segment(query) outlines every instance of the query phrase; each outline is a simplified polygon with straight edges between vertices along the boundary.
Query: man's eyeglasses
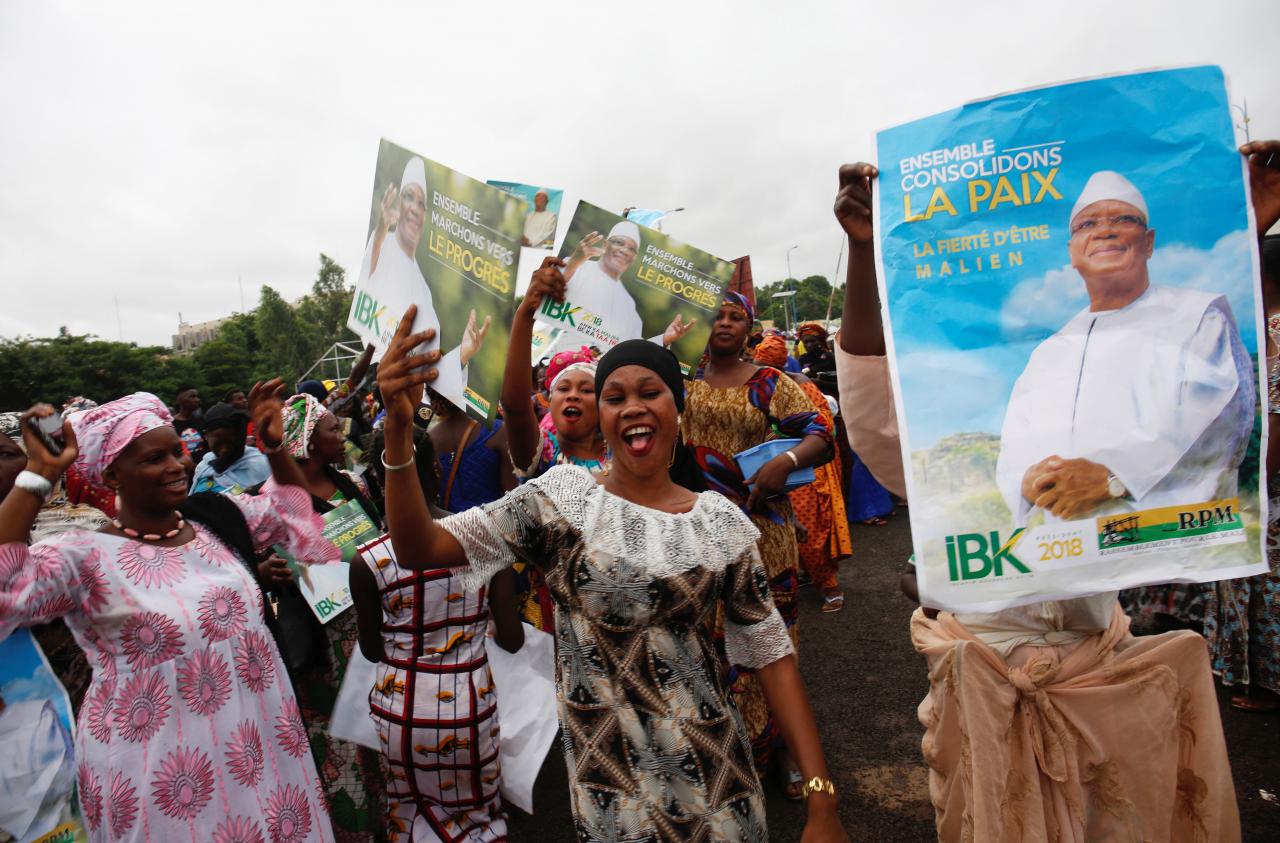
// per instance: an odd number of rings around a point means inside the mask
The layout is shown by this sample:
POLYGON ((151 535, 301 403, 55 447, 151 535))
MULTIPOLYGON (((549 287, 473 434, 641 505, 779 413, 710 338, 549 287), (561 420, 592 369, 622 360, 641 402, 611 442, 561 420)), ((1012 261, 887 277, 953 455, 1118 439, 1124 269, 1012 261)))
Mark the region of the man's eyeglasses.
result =
POLYGON ((630 239, 618 237, 614 237, 607 240, 608 244, 616 248, 629 250, 634 252, 637 251, 637 247, 631 243, 630 239))
MULTIPOLYGON (((1131 214, 1123 214, 1104 219, 1112 228, 1122 228, 1126 229, 1139 228, 1146 228, 1146 224, 1141 217, 1131 214)), ((1094 231, 1104 220, 1100 218, 1086 218, 1073 223, 1070 228, 1071 236, 1094 231)))

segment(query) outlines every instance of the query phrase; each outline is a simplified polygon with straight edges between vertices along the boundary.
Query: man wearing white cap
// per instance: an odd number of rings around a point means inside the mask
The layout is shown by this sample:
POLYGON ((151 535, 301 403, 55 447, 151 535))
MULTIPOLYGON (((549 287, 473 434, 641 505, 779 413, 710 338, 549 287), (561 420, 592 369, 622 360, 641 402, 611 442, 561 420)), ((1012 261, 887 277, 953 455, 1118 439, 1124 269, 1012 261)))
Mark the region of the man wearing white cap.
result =
MULTIPOLYGON (((381 310, 384 315, 378 321, 377 336, 365 336, 369 329, 356 321, 356 309, 362 300, 360 294, 354 297, 348 324, 377 347, 377 358, 381 357, 395 332, 401 315, 414 303, 418 308, 413 330, 418 332, 434 328, 437 337, 418 351, 435 350, 439 345, 440 324, 433 306, 432 295, 416 258, 417 247, 425 225, 427 192, 425 166, 422 158, 412 157, 405 165, 398 193, 394 184, 388 184, 381 203, 379 220, 369 239, 363 258, 356 289, 375 300, 374 311, 381 310), (388 233, 394 228, 395 236, 391 243, 386 243, 388 233)), ((464 397, 467 380, 467 365, 483 342, 491 321, 489 316, 479 328, 472 310, 460 344, 442 357, 438 365, 439 375, 432 388, 460 407, 465 408, 464 397)))
MULTIPOLYGON (((563 308, 573 310, 573 324, 560 323, 556 326, 578 331, 589 343, 606 349, 624 340, 643 337, 643 324, 632 297, 621 282, 621 277, 635 261, 641 244, 640 229, 636 224, 624 219, 613 226, 607 238, 594 231, 584 237, 574 249, 563 272, 567 283, 563 308)), ((678 313, 662 335, 651 337, 651 341, 669 346, 688 333, 696 320, 685 321, 678 313)))
POLYGON ((549 195, 547 191, 540 189, 534 194, 534 210, 527 214, 524 224, 522 245, 527 247, 548 248, 552 247, 557 221, 557 214, 547 210, 549 195))
POLYGON ((1033 509, 1041 509, 1049 523, 1112 513, 1212 501, 1237 495, 1236 475, 1253 424, 1255 374, 1224 295, 1151 284, 1147 271, 1155 240, 1144 197, 1128 179, 1112 171, 1094 173, 1071 211, 1068 247, 1071 263, 1084 281, 1090 305, 1035 349, 1011 393, 1003 428, 996 478, 1018 526, 1024 526, 1033 509))

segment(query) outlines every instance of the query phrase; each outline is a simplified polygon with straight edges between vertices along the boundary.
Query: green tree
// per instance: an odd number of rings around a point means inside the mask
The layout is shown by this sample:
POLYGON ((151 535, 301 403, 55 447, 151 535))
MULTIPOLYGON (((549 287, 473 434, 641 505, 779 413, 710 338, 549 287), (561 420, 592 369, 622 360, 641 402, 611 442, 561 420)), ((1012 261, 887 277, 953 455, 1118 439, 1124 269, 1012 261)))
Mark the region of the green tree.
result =
POLYGON ((250 387, 255 381, 281 376, 292 383, 335 342, 356 339, 345 325, 354 290, 346 284, 346 270, 323 253, 312 291, 293 308, 270 286, 263 286, 260 304, 253 312, 235 314, 222 324, 216 337, 190 354, 179 354, 168 348, 103 340, 91 335, 72 335, 63 327, 55 337, 0 339, 0 409, 23 409, 42 400, 58 406, 71 396, 82 395, 102 403, 136 391, 150 391, 171 404, 180 385, 195 385, 206 403, 219 400, 228 389, 250 387))
POLYGON ((271 369, 289 381, 307 369, 315 359, 314 349, 321 344, 315 327, 300 319, 298 314, 270 285, 263 285, 260 302, 255 315, 255 328, 261 347, 262 356, 271 369))
POLYGON ((802 280, 786 279, 761 286, 756 288, 757 318, 772 321, 780 327, 786 324, 783 299, 772 299, 775 293, 786 291, 796 291, 794 302, 797 322, 826 320, 830 303, 832 319, 839 319, 843 293, 843 285, 834 289, 834 297, 831 283, 825 276, 811 275, 802 280))
POLYGON ((320 257, 321 264, 310 294, 303 298, 297 307, 298 317, 313 328, 320 347, 314 351, 313 361, 334 342, 354 340, 356 335, 345 326, 353 297, 353 288, 346 285, 346 274, 344 268, 322 253, 320 257))
POLYGON ((72 335, 63 328, 56 337, 0 340, 0 391, 7 409, 23 409, 41 400, 59 406, 69 397, 83 395, 101 403, 137 391, 151 392, 171 403, 180 385, 192 384, 204 391, 207 387, 200 368, 193 359, 175 354, 169 348, 103 340, 89 335, 72 335))

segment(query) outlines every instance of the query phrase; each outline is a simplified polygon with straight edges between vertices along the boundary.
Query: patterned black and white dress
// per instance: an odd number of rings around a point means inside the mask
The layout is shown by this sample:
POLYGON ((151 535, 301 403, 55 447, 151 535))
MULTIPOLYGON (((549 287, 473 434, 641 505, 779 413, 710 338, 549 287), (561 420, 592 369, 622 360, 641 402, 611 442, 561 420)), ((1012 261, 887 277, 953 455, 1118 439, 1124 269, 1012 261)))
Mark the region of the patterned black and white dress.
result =
POLYGON ((521 559, 540 568, 555 602, 559 715, 578 836, 582 841, 767 840, 764 801, 741 719, 728 697, 708 626, 719 603, 725 605, 727 653, 734 663, 761 668, 793 652, 783 621, 775 608, 756 546, 758 531, 736 505, 715 492, 702 493, 689 513, 671 514, 641 506, 606 492, 585 468, 560 465, 491 504, 443 520, 440 524, 461 542, 471 565, 458 575, 466 587, 476 590, 501 569, 521 559))

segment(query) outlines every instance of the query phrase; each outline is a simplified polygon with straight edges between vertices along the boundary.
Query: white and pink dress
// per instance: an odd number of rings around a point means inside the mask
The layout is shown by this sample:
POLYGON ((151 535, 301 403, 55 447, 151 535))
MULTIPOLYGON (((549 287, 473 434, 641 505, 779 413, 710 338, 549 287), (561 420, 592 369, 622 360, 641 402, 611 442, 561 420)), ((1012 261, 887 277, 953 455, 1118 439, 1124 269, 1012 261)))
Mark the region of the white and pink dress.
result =
MULTIPOLYGON (((181 547, 167 547, 97 532, 71 531, 29 546, 18 542, 0 546, 0 638, 19 627, 63 617, 95 669, 79 718, 76 741, 80 803, 91 840, 210 843, 297 843, 333 840, 304 725, 276 645, 264 622, 261 592, 249 570, 227 546, 200 524, 193 524, 196 538, 181 547)), ((336 561, 337 550, 322 539, 308 493, 296 487, 280 487, 261 497, 232 497, 245 516, 256 547, 282 544, 301 560, 336 561)))

